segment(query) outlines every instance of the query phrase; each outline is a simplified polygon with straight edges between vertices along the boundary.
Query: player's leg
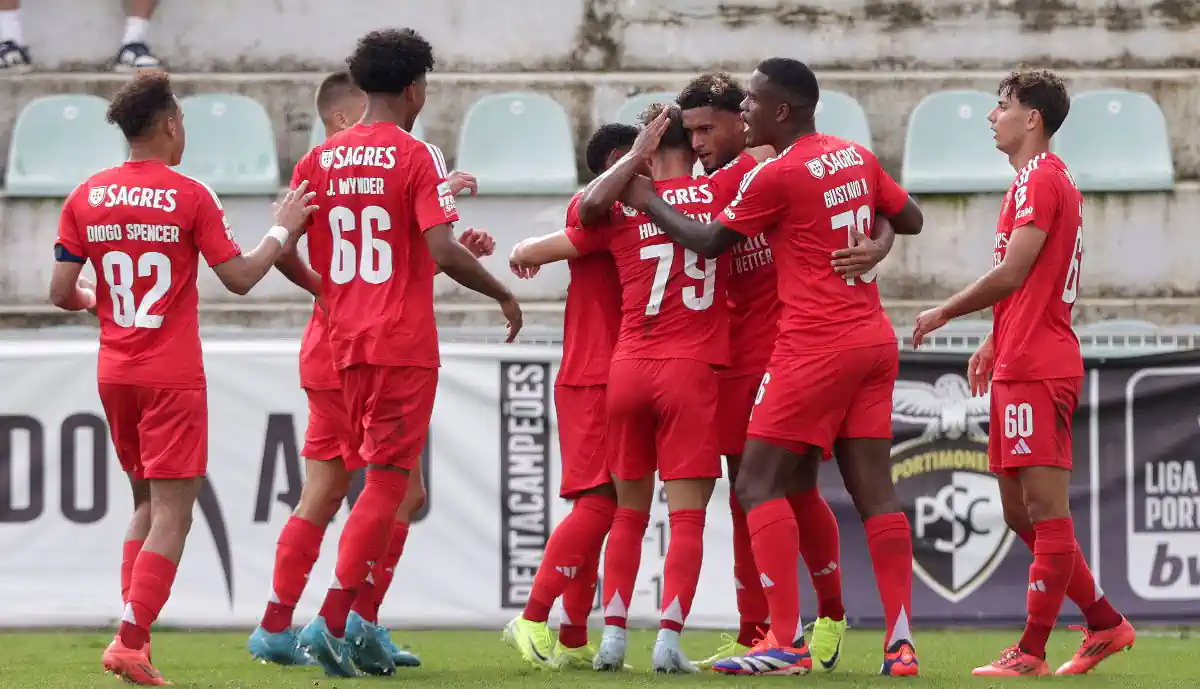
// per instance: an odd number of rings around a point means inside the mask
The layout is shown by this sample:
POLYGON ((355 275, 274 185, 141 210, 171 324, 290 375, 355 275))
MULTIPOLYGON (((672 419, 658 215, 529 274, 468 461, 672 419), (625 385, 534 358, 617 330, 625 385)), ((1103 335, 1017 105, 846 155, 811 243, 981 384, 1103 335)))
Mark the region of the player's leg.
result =
POLYGON ((506 638, 535 650, 532 655, 538 664, 549 650, 549 663, 559 667, 591 667, 595 655, 587 649, 587 618, 592 605, 600 551, 611 526, 616 508, 615 492, 608 471, 606 386, 559 386, 554 387, 562 466, 560 497, 574 501, 571 512, 555 528, 549 539, 526 606, 521 616, 507 625, 506 638), (546 623, 553 604, 561 596, 564 605, 558 645, 546 623))
POLYGON ((864 524, 875 577, 885 616, 884 658, 881 675, 916 675, 919 671, 911 625, 912 563, 912 537, 909 521, 900 504, 891 476, 892 396, 899 363, 895 344, 841 352, 839 363, 846 383, 853 391, 835 445, 835 453, 845 485, 864 524))
MULTIPOLYGON (((813 622, 807 645, 812 656, 814 669, 823 672, 832 672, 840 662, 842 643, 847 628, 842 592, 840 550, 840 531, 835 515, 817 486, 815 473, 804 471, 802 466, 789 483, 787 490, 787 498, 798 524, 804 527, 799 543, 801 556, 817 597, 817 618, 813 622)), ((798 647, 805 644, 801 637, 792 645, 798 647)), ((827 453, 823 459, 831 458, 827 453)))
POLYGON ((352 509, 341 537, 334 579, 317 618, 300 633, 300 645, 316 659, 330 675, 350 676, 354 674, 354 665, 368 674, 390 674, 396 668, 393 660, 380 643, 373 625, 364 622, 359 634, 352 639, 354 658, 352 665, 347 653, 346 621, 358 587, 367 579, 372 564, 383 558, 387 551, 397 511, 406 494, 411 472, 418 462, 426 440, 436 391, 437 370, 409 367, 380 367, 361 365, 342 370, 343 389, 350 417, 361 419, 363 440, 361 454, 367 465, 365 488, 352 509))
MULTIPOLYGON (((1085 619, 1084 640, 1072 659, 1060 667, 1056 674, 1085 674, 1110 655, 1132 646, 1135 634, 1131 624, 1114 608, 1097 585, 1081 549, 1077 549, 1074 567, 1065 593, 1079 608, 1085 619)), ((1001 498, 1006 525, 1034 552, 1036 544, 1034 527, 1025 504, 1022 486, 1017 476, 1001 473, 998 477, 1001 498)))
POLYGON ((653 409, 653 381, 651 377, 658 363, 646 360, 619 360, 612 363, 607 391, 608 436, 609 440, 608 456, 617 500, 612 526, 604 550, 601 602, 605 621, 601 642, 594 659, 593 668, 602 671, 617 671, 625 668, 627 617, 640 564, 642 546, 654 496, 655 448, 655 421, 653 409))
POLYGON ((404 551, 412 521, 417 513, 423 506, 427 497, 425 490, 421 463, 417 462, 412 472, 405 497, 397 511, 389 544, 384 558, 375 564, 370 576, 358 590, 349 616, 348 625, 352 626, 365 621, 373 624, 382 645, 397 667, 419 667, 422 661, 416 654, 397 645, 392 639, 390 629, 378 623, 378 612, 394 579, 396 567, 404 551))

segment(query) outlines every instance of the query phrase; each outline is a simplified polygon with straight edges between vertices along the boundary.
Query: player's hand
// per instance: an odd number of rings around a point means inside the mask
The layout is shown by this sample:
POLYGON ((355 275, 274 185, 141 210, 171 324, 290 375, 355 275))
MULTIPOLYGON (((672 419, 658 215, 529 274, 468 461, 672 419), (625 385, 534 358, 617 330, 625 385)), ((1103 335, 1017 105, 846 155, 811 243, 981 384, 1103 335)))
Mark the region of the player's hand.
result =
POLYGON ((634 176, 623 192, 621 199, 625 204, 640 211, 644 211, 650 200, 657 195, 653 182, 647 177, 639 174, 634 176))
POLYGON ((887 256, 888 252, 886 248, 869 237, 856 230, 851 230, 851 236, 854 246, 832 252, 833 259, 831 263, 837 273, 842 276, 848 278, 858 277, 872 270, 887 256))
POLYGON ((510 343, 515 340, 523 324, 523 316, 521 308, 515 297, 510 297, 500 302, 501 309, 507 321, 507 333, 506 342, 510 343))
POLYGON ((475 195, 478 190, 478 185, 476 177, 468 173, 456 170, 451 172, 447 177, 446 181, 450 185, 451 195, 457 195, 466 190, 470 195, 475 195))
POLYGON ((973 396, 982 396, 987 393, 992 375, 995 359, 995 349, 990 334, 970 358, 968 364, 967 377, 970 390, 973 396))
POLYGON ((76 285, 78 290, 88 295, 88 302, 90 306, 84 309, 93 316, 97 316, 96 303, 95 283, 85 277, 81 276, 77 279, 76 285))
POLYGON ((926 335, 944 326, 949 320, 940 306, 935 308, 922 312, 917 318, 912 337, 914 348, 918 348, 926 335))
POLYGON ((525 258, 524 253, 524 249, 527 240, 523 240, 515 246, 510 254, 509 262, 511 271, 519 278, 524 279, 529 279, 533 277, 541 270, 539 265, 529 263, 525 258))
POLYGON ((641 158, 648 161, 657 150, 662 137, 670 124, 673 109, 678 107, 672 104, 664 108, 662 112, 652 121, 641 129, 630 150, 630 155, 641 158))
POLYGON ((477 258, 493 255, 495 248, 495 238, 485 231, 469 228, 458 236, 458 242, 472 253, 477 258))
POLYGON ((303 228, 311 214, 317 210, 320 206, 310 204, 317 192, 307 192, 308 181, 304 180, 296 189, 289 190, 280 202, 274 205, 274 214, 275 224, 283 227, 295 236, 303 228))

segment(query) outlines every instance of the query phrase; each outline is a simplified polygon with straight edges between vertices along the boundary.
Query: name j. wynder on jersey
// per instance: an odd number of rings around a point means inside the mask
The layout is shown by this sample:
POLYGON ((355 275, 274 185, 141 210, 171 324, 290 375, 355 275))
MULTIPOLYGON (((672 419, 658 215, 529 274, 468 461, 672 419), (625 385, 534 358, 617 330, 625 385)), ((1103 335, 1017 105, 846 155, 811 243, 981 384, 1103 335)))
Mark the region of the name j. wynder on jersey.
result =
POLYGON ((895 444, 892 450, 892 477, 902 504, 912 505, 910 517, 914 541, 914 572, 923 583, 951 603, 961 602, 984 584, 1007 555, 1015 538, 1004 522, 998 481, 988 468, 986 427, 989 419, 989 397, 972 397, 965 377, 947 373, 932 383, 897 380, 893 395, 893 423, 921 428, 918 436, 895 444))

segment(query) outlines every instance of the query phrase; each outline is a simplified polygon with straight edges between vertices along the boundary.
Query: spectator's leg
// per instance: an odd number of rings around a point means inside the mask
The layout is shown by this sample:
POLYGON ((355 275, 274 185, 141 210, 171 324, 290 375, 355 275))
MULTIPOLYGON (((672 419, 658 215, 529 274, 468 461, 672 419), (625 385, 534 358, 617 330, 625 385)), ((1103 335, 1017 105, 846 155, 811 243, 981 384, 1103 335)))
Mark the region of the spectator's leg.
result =
POLYGON ((161 67, 159 60, 151 53, 147 41, 150 20, 157 5, 157 0, 130 0, 121 47, 114 62, 114 70, 120 72, 128 72, 140 69, 156 69, 161 67))
POLYGON ((28 72, 31 67, 28 53, 25 47, 20 19, 19 0, 0 0, 0 75, 28 72))

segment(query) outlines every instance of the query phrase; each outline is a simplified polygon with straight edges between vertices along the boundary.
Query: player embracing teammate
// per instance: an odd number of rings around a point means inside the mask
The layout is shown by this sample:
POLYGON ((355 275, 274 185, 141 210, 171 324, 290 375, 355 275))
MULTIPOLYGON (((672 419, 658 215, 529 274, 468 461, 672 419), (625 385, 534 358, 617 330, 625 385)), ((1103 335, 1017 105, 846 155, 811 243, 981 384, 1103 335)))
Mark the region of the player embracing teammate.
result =
POLYGON ((1078 545, 1069 508, 1069 486, 1072 467, 1072 419, 1082 387, 1083 365, 1079 342, 1071 326, 1071 312, 1078 295, 1083 251, 1083 198, 1062 160, 1050 152, 1050 140, 1068 116, 1070 101, 1062 80, 1049 70, 1021 70, 1001 81, 998 104, 989 116, 998 149, 1007 155, 1018 174, 1003 202, 996 228, 992 269, 966 289, 918 317, 913 334, 914 347, 927 335, 952 319, 990 307, 994 310, 993 331, 969 361, 968 378, 973 395, 987 394, 990 383, 989 465, 998 476, 1006 524, 1033 550, 1027 597, 1027 622, 1020 640, 992 663, 973 670, 979 676, 1034 676, 1051 674, 1046 661, 1046 644, 1066 596, 1082 611, 1087 623, 1081 647, 1055 674, 1085 674, 1106 658, 1134 645, 1135 629, 1113 608, 1099 589, 1078 545))

